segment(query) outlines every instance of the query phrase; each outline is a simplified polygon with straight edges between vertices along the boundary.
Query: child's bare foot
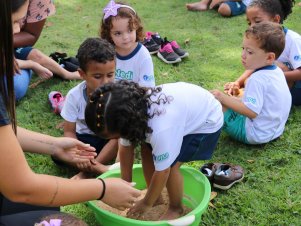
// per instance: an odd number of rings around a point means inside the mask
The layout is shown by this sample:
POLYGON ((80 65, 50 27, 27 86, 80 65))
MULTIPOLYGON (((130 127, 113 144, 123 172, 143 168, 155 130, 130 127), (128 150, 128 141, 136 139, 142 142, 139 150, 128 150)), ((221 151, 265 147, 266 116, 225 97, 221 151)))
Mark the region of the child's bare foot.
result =
POLYGON ((189 3, 191 4, 186 4, 186 8, 191 11, 206 11, 208 8, 209 2, 199 1, 201 2, 189 3))
POLYGON ((157 206, 163 204, 164 204, 164 200, 161 194, 156 201, 153 206, 157 206))
POLYGON ((170 206, 166 213, 162 216, 161 215, 160 220, 171 220, 176 219, 182 216, 182 215, 184 211, 184 209, 182 207, 178 208, 170 208, 170 206))
POLYGON ((220 0, 212 0, 209 6, 209 9, 212 9, 216 7, 222 3, 224 1, 220 0))
POLYGON ((72 80, 80 80, 82 79, 78 71, 72 72, 67 71, 63 76, 63 79, 72 80))

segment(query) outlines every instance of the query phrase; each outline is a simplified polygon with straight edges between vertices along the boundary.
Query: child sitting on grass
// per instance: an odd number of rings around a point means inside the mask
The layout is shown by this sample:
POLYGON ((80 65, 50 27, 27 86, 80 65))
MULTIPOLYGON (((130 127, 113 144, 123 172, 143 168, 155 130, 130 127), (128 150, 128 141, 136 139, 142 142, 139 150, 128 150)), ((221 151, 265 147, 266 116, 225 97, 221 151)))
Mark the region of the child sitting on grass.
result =
MULTIPOLYGON (((113 46, 105 40, 98 38, 88 38, 83 42, 79 48, 77 56, 80 64, 79 73, 84 81, 79 84, 68 92, 61 114, 61 116, 65 119, 64 126, 64 136, 76 138, 81 141, 89 144, 95 148, 98 154, 95 160, 88 164, 77 164, 77 167, 81 170, 87 172, 100 174, 108 170, 108 166, 103 165, 111 162, 116 157, 118 148, 118 143, 116 139, 108 140, 97 137, 86 125, 84 112, 90 95, 93 91, 101 85, 114 81, 115 69, 115 51, 113 46)), ((81 172, 74 178, 84 178, 89 176, 87 173, 81 172)))
MULTIPOLYGON (((298 106, 301 105, 301 35, 287 28, 283 27, 285 34, 285 47, 282 53, 277 59, 277 64, 284 72, 285 77, 287 82, 289 86, 292 97, 292 105, 298 106)), ((251 25, 262 22, 267 21, 283 24, 284 20, 292 13, 292 9, 295 2, 294 0, 253 0, 251 4, 248 7, 246 13, 248 24, 251 25)), ((242 88, 244 87, 245 80, 252 74, 253 70, 247 70, 234 82, 230 82, 225 85, 225 92, 231 95, 233 94, 233 87, 242 88)))
POLYGON ((120 143, 119 150, 122 178, 128 181, 132 181, 132 168, 134 160, 134 147, 138 144, 147 143, 149 149, 142 154, 142 164, 145 178, 148 189, 145 197, 129 210, 128 216, 132 218, 141 219, 144 213, 154 205, 160 203, 162 190, 166 186, 168 191, 169 199, 169 208, 162 216, 161 220, 178 218, 183 212, 182 200, 183 196, 183 178, 179 170, 180 166, 185 162, 210 159, 217 144, 223 123, 222 106, 211 93, 199 86, 182 82, 166 84, 152 88, 141 87, 136 83, 122 80, 118 82, 106 84, 97 89, 92 95, 85 112, 87 126, 97 135, 108 139, 117 138, 123 138, 120 143))
POLYGON ((278 24, 270 22, 264 22, 255 24, 247 29, 243 39, 242 56, 242 63, 245 69, 254 71, 247 81, 242 100, 229 96, 218 90, 213 90, 212 92, 216 98, 220 101, 223 106, 224 116, 224 130, 233 138, 247 144, 260 144, 269 142, 277 138, 283 133, 285 125, 289 115, 291 104, 291 96, 282 70, 275 65, 275 61, 283 51, 285 43, 285 35, 281 26, 278 24))

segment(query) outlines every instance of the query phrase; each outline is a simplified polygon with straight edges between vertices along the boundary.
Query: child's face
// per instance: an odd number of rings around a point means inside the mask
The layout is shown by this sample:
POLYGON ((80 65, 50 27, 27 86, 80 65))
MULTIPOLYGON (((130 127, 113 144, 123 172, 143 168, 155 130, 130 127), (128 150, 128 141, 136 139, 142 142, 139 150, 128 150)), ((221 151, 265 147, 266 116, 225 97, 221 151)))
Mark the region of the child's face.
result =
POLYGON ((270 59, 270 55, 263 50, 259 48, 259 45, 255 39, 251 37, 248 37, 244 36, 243 43, 241 58, 242 59, 242 63, 245 68, 246 69, 251 70, 255 70, 262 67, 269 65, 273 63, 270 59))
POLYGON ((107 61, 106 63, 101 63, 94 61, 90 62, 87 66, 87 69, 84 73, 84 71, 80 69, 79 71, 82 78, 86 81, 87 89, 88 94, 92 93, 95 90, 100 86, 106 83, 113 82, 115 77, 115 60, 111 61, 107 61))
POLYGON ((136 46, 136 30, 130 30, 129 25, 129 18, 126 18, 116 17, 112 19, 112 28, 110 34, 111 32, 111 37, 115 45, 116 49, 116 51, 121 51, 124 53, 129 53, 133 51, 136 46))
POLYGON ((279 23, 280 21, 279 22, 280 17, 278 15, 274 17, 272 17, 267 13, 263 11, 263 10, 258 7, 254 7, 256 6, 247 8, 246 14, 248 25, 250 26, 256 23, 265 22, 269 22, 267 21, 279 23))

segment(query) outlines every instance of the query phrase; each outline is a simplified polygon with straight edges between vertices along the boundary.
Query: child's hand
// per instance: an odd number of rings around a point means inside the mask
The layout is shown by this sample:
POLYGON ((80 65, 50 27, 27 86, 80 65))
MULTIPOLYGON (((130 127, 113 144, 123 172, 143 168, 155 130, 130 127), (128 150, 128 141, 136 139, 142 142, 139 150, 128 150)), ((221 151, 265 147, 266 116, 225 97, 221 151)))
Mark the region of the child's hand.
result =
POLYGON ((223 99, 223 96, 224 98, 225 94, 219 90, 212 90, 210 91, 218 101, 222 103, 223 99))
POLYGON ((141 200, 136 203, 136 205, 131 208, 130 209, 127 214, 127 217, 131 217, 130 218, 143 220, 144 219, 143 215, 152 207, 150 206, 149 206, 144 203, 144 199, 141 200))
POLYGON ((239 89, 241 88, 238 82, 229 82, 225 84, 224 87, 224 92, 229 95, 231 96, 235 96, 239 94, 239 89))

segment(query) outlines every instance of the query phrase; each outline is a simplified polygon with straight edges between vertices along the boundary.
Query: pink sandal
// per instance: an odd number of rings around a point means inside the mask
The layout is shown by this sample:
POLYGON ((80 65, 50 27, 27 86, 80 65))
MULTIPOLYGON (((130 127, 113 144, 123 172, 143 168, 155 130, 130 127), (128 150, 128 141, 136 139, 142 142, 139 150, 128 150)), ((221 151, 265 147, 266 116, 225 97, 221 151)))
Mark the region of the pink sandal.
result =
POLYGON ((61 111, 63 107, 65 98, 63 96, 60 92, 56 91, 51 91, 49 94, 49 101, 51 105, 51 106, 53 109, 55 114, 60 114, 61 111))

